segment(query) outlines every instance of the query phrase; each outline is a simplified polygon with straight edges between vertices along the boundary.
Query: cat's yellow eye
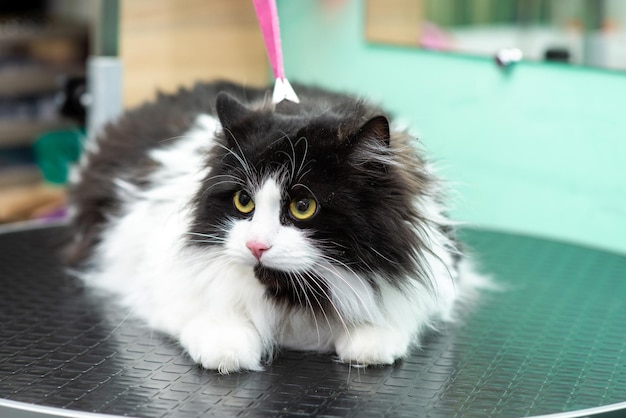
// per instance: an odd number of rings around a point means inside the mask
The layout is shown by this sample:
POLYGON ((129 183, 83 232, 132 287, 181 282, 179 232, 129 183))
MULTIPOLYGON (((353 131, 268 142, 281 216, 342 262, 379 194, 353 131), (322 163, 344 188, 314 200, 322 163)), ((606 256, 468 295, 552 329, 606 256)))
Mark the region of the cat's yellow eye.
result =
POLYGON ((240 212, 244 214, 248 214, 252 212, 255 208, 255 204, 249 194, 244 191, 239 191, 234 194, 233 200, 235 208, 240 212))
POLYGON ((313 217, 317 212, 317 202, 312 198, 296 198, 291 201, 289 207, 289 211, 291 216, 295 219, 301 221, 307 220, 313 217))

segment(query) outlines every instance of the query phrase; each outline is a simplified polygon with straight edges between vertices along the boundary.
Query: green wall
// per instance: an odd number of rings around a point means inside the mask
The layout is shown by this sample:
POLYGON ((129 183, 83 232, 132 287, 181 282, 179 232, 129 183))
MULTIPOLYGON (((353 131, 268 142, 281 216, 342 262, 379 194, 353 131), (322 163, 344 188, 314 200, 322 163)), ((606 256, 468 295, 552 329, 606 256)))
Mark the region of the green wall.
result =
POLYGON ((290 79, 364 95, 382 104, 410 125, 455 191, 453 216, 458 219, 476 226, 555 238, 626 253, 626 74, 564 65, 522 62, 508 73, 502 72, 491 59, 430 52, 407 48, 368 44, 364 38, 364 1, 278 0, 286 73, 290 79))

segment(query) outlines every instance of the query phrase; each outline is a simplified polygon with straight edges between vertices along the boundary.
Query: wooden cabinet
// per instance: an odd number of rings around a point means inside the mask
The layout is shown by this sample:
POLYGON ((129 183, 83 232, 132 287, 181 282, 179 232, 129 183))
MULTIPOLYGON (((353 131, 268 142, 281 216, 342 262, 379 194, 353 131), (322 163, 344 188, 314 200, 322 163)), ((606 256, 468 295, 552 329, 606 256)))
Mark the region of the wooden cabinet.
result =
POLYGON ((269 81, 269 71, 263 42, 251 0, 122 0, 120 4, 120 55, 122 60, 124 75, 123 89, 125 106, 132 106, 154 97, 157 90, 168 92, 176 90, 179 86, 191 86, 195 81, 223 78, 251 85, 262 85, 269 81))
POLYGON ((0 222, 16 218, 12 203, 25 201, 24 196, 37 194, 37 187, 17 187, 18 196, 6 187, 40 181, 41 175, 34 164, 19 164, 36 138, 43 133, 67 126, 70 122, 57 116, 55 96, 63 76, 84 74, 87 56, 119 53, 122 66, 124 107, 132 107, 155 97, 158 91, 170 92, 202 80, 227 79, 250 85, 265 85, 270 79, 265 50, 252 2, 248 0, 31 0, 22 4, 39 4, 41 8, 35 15, 23 14, 3 15, 2 9, 8 2, 0 1, 0 222))
POLYGON ((23 10, 7 9, 0 5, 0 185, 7 185, 33 182, 38 180, 40 176, 30 154, 30 147, 39 135, 49 131, 73 124, 58 114, 58 93, 66 78, 83 74, 88 44, 88 27, 86 23, 51 12, 57 9, 52 1, 41 1, 39 7, 23 10))

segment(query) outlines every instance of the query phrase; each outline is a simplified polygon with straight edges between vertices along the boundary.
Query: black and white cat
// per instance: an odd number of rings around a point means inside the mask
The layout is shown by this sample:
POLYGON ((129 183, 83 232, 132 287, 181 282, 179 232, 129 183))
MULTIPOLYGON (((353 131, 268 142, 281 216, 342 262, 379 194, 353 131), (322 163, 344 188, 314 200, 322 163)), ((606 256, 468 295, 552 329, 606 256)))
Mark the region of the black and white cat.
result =
POLYGON ((273 355, 277 347, 335 353, 341 361, 359 365, 390 364, 406 355, 425 329, 452 318, 453 306, 477 283, 453 236, 453 225, 444 215, 442 188, 429 165, 417 152, 414 138, 402 131, 391 130, 386 112, 362 100, 313 88, 295 86, 302 103, 270 103, 270 92, 219 81, 165 96, 127 113, 106 128, 86 150, 70 193, 75 239, 68 251, 70 260, 87 282, 116 294, 134 312, 154 328, 174 336, 194 360, 204 367, 226 373, 242 370, 259 370, 273 355))

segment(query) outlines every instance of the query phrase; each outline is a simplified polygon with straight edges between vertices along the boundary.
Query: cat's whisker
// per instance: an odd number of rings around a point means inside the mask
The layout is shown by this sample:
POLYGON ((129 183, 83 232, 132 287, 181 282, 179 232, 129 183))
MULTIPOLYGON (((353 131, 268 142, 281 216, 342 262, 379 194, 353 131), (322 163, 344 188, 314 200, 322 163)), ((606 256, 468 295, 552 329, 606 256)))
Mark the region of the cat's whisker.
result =
POLYGON ((240 182, 226 181, 220 181, 222 182, 217 182, 212 184, 203 191, 203 195, 206 196, 213 188, 223 184, 234 184, 242 186, 244 186, 244 184, 240 182))
POLYGON ((157 142, 160 144, 167 142, 177 140, 184 139, 189 136, 187 135, 181 135, 177 136, 174 136, 167 138, 162 139, 157 142))
MULTIPOLYGON (((361 255, 357 254, 356 255, 358 259, 358 264, 365 267, 367 270, 373 274, 376 274, 376 272, 364 258, 361 255)), ((322 256, 332 263, 330 264, 336 263, 341 265, 351 272, 351 273, 355 274, 357 273, 344 262, 340 262, 337 258, 335 258, 328 256, 322 256)), ((347 249, 351 247, 339 243, 334 241, 328 241, 329 247, 332 250, 334 247, 345 248, 347 249)))
POLYGON ((270 167, 275 167, 275 169, 270 171, 274 173, 274 177, 276 181, 280 184, 291 183, 290 176, 290 170, 286 168, 284 164, 280 162, 270 162, 270 167))
MULTIPOLYGON (((311 312, 311 316, 314 322, 316 330, 318 342, 319 344, 321 341, 321 334, 315 311, 306 290, 305 286, 305 282, 301 274, 297 273, 293 273, 288 275, 288 276, 293 283, 297 284, 300 289, 301 290, 305 300, 305 307, 309 308, 311 312), (293 277, 292 274, 296 274, 296 277, 293 277)), ((301 306, 300 296, 298 296, 299 301, 301 306)))
POLYGON ((219 174, 212 176, 207 179, 209 181, 211 181, 218 178, 232 178, 234 183, 239 183, 244 184, 244 182, 241 178, 234 175, 228 174, 219 174))
POLYGON ((286 137, 290 146, 291 151, 291 155, 285 151, 281 150, 277 151, 276 155, 285 155, 288 159, 289 161, 291 166, 289 182, 291 183, 293 180, 293 173, 295 172, 295 168, 296 164, 295 159, 296 158, 294 145, 289 136, 285 134, 281 139, 286 137))
POLYGON ((371 250, 386 261, 392 264, 396 265, 400 264, 398 262, 390 259, 374 248, 371 248, 371 250))
POLYGON ((219 245, 224 244, 228 241, 227 237, 228 231, 226 228, 221 228, 222 235, 202 233, 196 232, 187 231, 181 236, 181 240, 185 243, 189 243, 190 242, 195 243, 199 243, 214 244, 219 245), (192 239, 188 237, 197 237, 196 239, 192 239))
POLYGON ((253 167, 251 167, 249 161, 247 161, 240 144, 236 137, 233 135, 232 131, 228 130, 239 151, 239 155, 233 152, 233 155, 240 157, 238 159, 240 162, 244 171, 248 174, 248 178, 253 178, 253 167))
MULTIPOLYGON (((318 297, 318 289, 320 286, 311 275, 307 273, 305 278, 303 273, 298 273, 302 280, 301 281, 304 286, 310 291, 311 295, 314 299, 319 307, 322 314, 329 328, 332 333, 333 326, 327 313, 322 303, 318 297), (316 284, 315 288, 310 282, 309 284, 309 280, 316 284)), ((318 329, 318 339, 321 338, 319 332, 319 328, 317 322, 317 315, 312 306, 311 305, 311 310, 312 316, 318 329)), ((341 316, 339 312, 340 311, 336 311, 339 319, 341 320, 341 316)), ((325 298, 328 299, 328 297, 325 298)))
POLYGON ((295 146, 291 138, 287 134, 287 138, 290 145, 292 156, 291 160, 292 164, 291 170, 289 173, 289 180, 290 184, 293 183, 296 175, 295 169, 296 165, 296 155, 295 146))
POLYGON ((290 143, 292 153, 290 154, 294 157, 289 156, 285 151, 281 151, 281 153, 283 153, 291 160, 292 164, 291 164, 294 169, 295 167, 295 151, 292 140, 291 139, 288 133, 284 132, 283 130, 279 131, 282 135, 272 142, 270 143, 269 148, 271 148, 277 144, 285 139, 290 143))
MULTIPOLYGON (((359 276, 359 274, 347 264, 337 258, 326 255, 322 255, 322 258, 328 262, 328 268, 332 268, 337 274, 341 275, 337 269, 336 265, 344 268, 349 273, 355 276, 359 276)), ((375 271, 363 261, 363 262, 371 273, 375 274, 375 271)), ((365 288, 366 285, 364 281, 360 281, 365 288)), ((320 264, 320 267, 324 267, 324 266, 320 264)))
POLYGON ((283 135, 271 142, 269 146, 270 148, 281 141, 286 138, 289 139, 289 135, 285 132, 281 130, 282 131, 278 131, 283 135))
POLYGON ((210 182, 219 178, 224 178, 224 180, 219 181, 212 184, 205 189, 205 193, 212 189, 214 187, 218 185, 225 184, 235 184, 244 187, 246 184, 241 178, 234 175, 226 174, 218 174, 206 179, 210 182))
MULTIPOLYGON (((339 278, 343 282, 347 284, 350 289, 355 294, 358 292, 354 289, 337 269, 336 267, 331 264, 326 265, 318 262, 314 265, 325 270, 333 276, 339 278)), ((325 279, 329 286, 334 286, 334 288, 344 296, 348 297, 349 296, 344 290, 340 288, 333 282, 325 279)))
POLYGON ((255 178, 256 177, 253 172, 252 168, 248 162, 246 161, 242 150, 240 146, 233 133, 228 129, 224 128, 225 132, 228 132, 237 146, 241 155, 238 154, 229 148, 222 144, 218 142, 215 143, 215 145, 221 148, 234 157, 239 162, 241 167, 244 171, 249 179, 255 178))
POLYGON ((186 242, 201 243, 217 243, 220 241, 213 239, 188 239, 184 241, 186 242))
POLYGON ((130 309, 129 309, 127 313, 123 319, 108 333, 107 338, 113 335, 130 317, 134 312, 134 307, 130 309))
MULTIPOLYGON (((325 270, 344 283, 351 291, 353 295, 348 295, 343 289, 339 288, 336 284, 329 280, 325 280, 329 285, 334 287, 334 289, 342 294, 346 297, 350 299, 350 296, 355 296, 364 310, 370 318, 373 318, 372 312, 370 310, 368 305, 363 298, 360 293, 343 275, 332 263, 327 265, 320 263, 315 264, 321 268, 325 270)), ((359 281, 362 285, 364 291, 368 292, 368 285, 363 281, 359 281)), ((350 273, 354 275, 358 275, 346 266, 345 267, 350 273)), ((342 263, 336 260, 334 261, 340 264, 342 263)))
POLYGON ((200 250, 188 252, 185 253, 185 258, 196 263, 200 265, 215 265, 217 271, 225 265, 230 265, 232 262, 232 258, 222 249, 218 245, 210 250, 200 250))
POLYGON ((194 243, 213 244, 220 244, 224 241, 210 240, 188 240, 188 242, 194 243))
POLYGON ((313 191, 307 186, 301 183, 298 183, 293 186, 294 187, 300 187, 308 191, 311 196, 317 201, 319 201, 317 198, 317 197, 313 191))
POLYGON ((317 241, 319 242, 317 243, 330 251, 334 250, 336 248, 344 248, 348 249, 350 247, 339 242, 328 239, 321 239, 317 241))
POLYGON ((247 175, 246 170, 243 169, 238 161, 237 160, 238 164, 232 164, 224 162, 222 158, 222 162, 225 169, 228 169, 228 171, 233 172, 238 176, 244 181, 243 179, 247 178, 247 175))
MULTIPOLYGON (((307 159, 309 144, 307 138, 303 136, 304 137, 301 137, 297 140, 295 145, 297 145, 300 141, 304 141, 305 145, 304 153, 303 154, 300 165, 298 169, 295 173, 294 178, 295 178, 299 179, 296 181, 300 181, 300 179, 304 176, 301 173, 307 159)), ((295 149, 294 145, 292 145, 292 149, 295 149)), ((311 163, 311 161, 307 161, 307 164, 311 163)))
POLYGON ((202 233, 192 232, 186 232, 185 235, 189 235, 216 240, 222 241, 225 242, 227 241, 227 238, 223 236, 202 233))
POLYGON ((291 274, 287 274, 287 278, 288 278, 291 285, 291 287, 292 295, 297 299, 299 307, 300 306, 302 306, 302 300, 300 295, 297 291, 297 287, 296 285, 297 281, 291 274))
MULTIPOLYGON (((304 177, 311 172, 312 169, 310 168, 303 172, 299 172, 299 174, 296 180, 294 181, 298 182, 301 182, 304 177)), ((307 162, 307 163, 305 166, 309 164, 311 162, 307 162)))
MULTIPOLYGON (((310 288, 314 291, 314 296, 317 300, 317 296, 315 296, 315 290, 319 291, 325 298, 333 309, 337 315, 337 318, 344 329, 347 335, 349 335, 349 327, 344 319, 343 314, 339 308, 336 303, 324 289, 323 287, 323 283, 320 283, 320 279, 309 273, 306 273, 307 278, 316 285, 316 289, 310 288)), ((320 303, 320 307, 329 325, 332 330, 332 326, 330 323, 326 313, 320 303)), ((312 284, 304 282, 309 286, 312 284)))
POLYGON ((211 264, 212 268, 214 265, 215 271, 222 271, 231 267, 233 262, 233 258, 230 256, 226 254, 219 254, 213 258, 213 262, 211 264))

